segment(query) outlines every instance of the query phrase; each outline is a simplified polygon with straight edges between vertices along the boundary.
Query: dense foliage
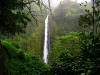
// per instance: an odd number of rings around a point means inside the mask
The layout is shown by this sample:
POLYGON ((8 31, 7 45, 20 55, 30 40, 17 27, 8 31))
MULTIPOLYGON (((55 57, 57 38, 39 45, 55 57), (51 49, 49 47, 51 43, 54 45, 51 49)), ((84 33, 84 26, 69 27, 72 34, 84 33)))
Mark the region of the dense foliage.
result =
MULTIPOLYGON (((40 0, 34 0, 36 1, 30 0, 16 0, 14 1, 10 0, 4 1, 2 0, 0 5, 0 8, 1 8, 1 5, 3 10, 0 9, 0 10, 1 11, 5 12, 4 13, 0 13, 1 17, 0 18, 0 39, 6 40, 6 41, 10 42, 17 47, 22 49, 26 52, 31 55, 41 56, 42 58, 42 45, 43 40, 42 36, 43 38, 44 22, 43 24, 45 16, 44 17, 40 10, 40 0), (7 4, 4 7, 3 3, 7 4), (6 24, 1 24, 4 23, 6 24), (23 34, 18 34, 21 33, 23 34)), ((43 7, 41 3, 41 8, 43 7)))
POLYGON ((49 61, 50 63, 55 61, 60 55, 62 52, 66 51, 70 52, 73 56, 77 56, 80 52, 79 38, 78 34, 80 33, 78 32, 72 32, 68 34, 68 35, 60 37, 54 42, 53 41, 53 46, 50 51, 49 53, 50 53, 49 57, 49 61))
MULTIPOLYGON (((6 0, 7 1, 1 0, 0 3, 0 38, 4 40, 0 40, 0 75, 100 75, 100 24, 100 2, 99 0, 95 0, 94 5, 94 6, 90 8, 91 4, 92 3, 82 3, 80 8, 79 4, 70 0, 66 0, 62 1, 60 5, 53 11, 52 16, 49 16, 50 34, 51 47, 49 53, 48 60, 48 64, 45 64, 42 59, 43 53, 42 49, 43 49, 44 24, 44 20, 45 16, 41 15, 40 14, 41 13, 39 8, 41 4, 40 0, 31 1, 33 0, 6 0), (32 21, 32 22, 30 21, 35 19, 37 21, 36 19, 38 19, 38 23, 37 24, 32 21), (18 34, 21 32, 26 32, 23 34, 18 34), (39 14, 38 17, 37 15, 37 10, 39 14), (36 3, 39 7, 35 6, 36 3), (3 35, 5 34, 10 34, 8 35, 3 35), (84 12, 83 8, 84 9, 86 10, 84 12), (31 18, 29 20, 28 16, 29 17, 31 18), (13 34, 14 36, 11 35, 13 34)), ((43 12, 45 12, 44 9, 43 12)))
POLYGON ((1 0, 0 3, 0 32, 3 33, 10 33, 15 34, 15 32, 23 32, 25 27, 26 27, 27 23, 28 20, 29 22, 29 19, 23 11, 24 7, 25 7, 24 0, 6 0, 8 1, 1 0))
MULTIPOLYGON (((100 44, 100 40, 99 36, 97 37, 96 35, 94 39, 93 40, 93 36, 94 38, 93 33, 89 33, 91 34, 89 35, 88 36, 84 38, 85 37, 80 37, 80 44, 79 42, 80 46, 80 52, 76 55, 78 56, 73 55, 70 51, 71 50, 66 49, 67 44, 66 42, 63 46, 66 45, 64 48, 65 48, 65 50, 61 49, 60 50, 64 50, 59 52, 61 52, 58 57, 57 59, 56 57, 56 61, 52 62, 51 66, 52 66, 53 75, 57 74, 58 75, 67 75, 65 74, 72 75, 79 75, 83 74, 92 75, 96 75, 94 74, 99 75, 100 73, 99 74, 100 68, 100 64, 99 66, 100 62, 99 64, 100 60, 99 61, 100 57, 99 59, 100 55, 99 56, 100 51, 100 46, 99 48, 100 44)), ((61 45, 60 44, 56 50, 57 51, 59 51, 59 48, 62 44, 61 45)), ((73 53, 73 50, 75 54, 76 53, 78 53, 74 51, 74 49, 71 49, 73 53)), ((75 48, 76 47, 75 50, 78 46, 74 44, 75 48)), ((66 41, 66 39, 62 39, 65 41, 66 41)), ((69 47, 73 48, 70 46, 69 46, 69 47)), ((56 53, 57 55, 57 52, 56 53)))
MULTIPOLYGON (((44 63, 39 57, 31 56, 30 56, 25 53, 24 52, 24 51, 18 48, 17 48, 10 43, 6 42, 7 41, 2 41, 1 44, 2 48, 1 46, 0 50, 5 50, 6 58, 5 57, 5 62, 3 63, 5 66, 5 74, 2 75, 47 75, 47 74, 49 71, 49 66, 48 66, 45 64, 44 63)), ((2 58, 1 56, 0 60, 2 58)))
MULTIPOLYGON (((54 48, 52 51, 52 53, 56 51, 56 53, 54 53, 54 55, 57 54, 58 51, 59 55, 56 59, 57 60, 52 63, 52 64, 50 63, 52 67, 52 69, 53 75, 57 74, 58 75, 68 75, 66 74, 71 75, 99 75, 100 67, 99 63, 100 61, 100 46, 99 48, 100 44, 100 32, 98 31, 99 27, 98 28, 96 28, 97 24, 99 26, 99 22, 98 18, 100 13, 99 12, 98 7, 99 1, 96 1, 95 7, 91 8, 93 9, 93 12, 91 12, 91 9, 89 10, 86 9, 86 14, 80 16, 79 20, 79 24, 82 28, 82 32, 78 35, 79 37, 77 41, 80 41, 78 42, 79 44, 77 45, 81 46, 79 48, 79 52, 76 57, 72 54, 68 48, 66 50, 67 44, 68 43, 63 43, 58 46, 55 46, 58 48, 54 48), (59 51, 59 47, 62 47, 62 44, 64 48, 59 51), (62 51, 65 47, 65 51, 62 52, 62 51)), ((71 48, 75 46, 75 49, 78 48, 78 46, 74 44, 74 46, 68 46, 71 47, 71 48)), ((65 38, 61 38, 65 41, 63 42, 66 42, 66 39, 65 38)), ((73 49, 71 49, 73 53, 74 49, 73 49)), ((68 41, 70 40, 69 38, 68 41)), ((57 42, 56 44, 58 44, 57 42)), ((76 53, 75 51, 74 53, 76 53)), ((68 38, 68 35, 67 36, 68 38)), ((75 42, 75 39, 74 40, 75 42)))
POLYGON ((14 34, 13 35, 16 33, 20 33, 21 32, 25 33, 25 28, 26 28, 29 21, 31 21, 30 17, 31 18, 33 18, 35 22, 36 18, 35 13, 31 12, 35 10, 33 9, 39 10, 37 8, 33 8, 36 7, 37 4, 37 7, 40 7, 40 0, 34 0, 36 1, 28 0, 5 0, 7 1, 1 0, 0 3, 0 32, 4 34, 8 34, 6 33, 10 34, 14 34), (30 7, 32 6, 33 4, 33 7, 30 7))

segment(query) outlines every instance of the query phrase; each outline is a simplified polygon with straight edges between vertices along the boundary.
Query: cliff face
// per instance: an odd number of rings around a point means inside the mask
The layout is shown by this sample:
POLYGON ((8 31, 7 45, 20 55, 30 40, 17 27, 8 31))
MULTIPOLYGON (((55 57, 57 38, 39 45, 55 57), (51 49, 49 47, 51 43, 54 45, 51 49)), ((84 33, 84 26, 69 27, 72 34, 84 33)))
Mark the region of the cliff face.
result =
POLYGON ((83 5, 83 7, 79 5, 81 4, 74 2, 70 0, 65 0, 63 1, 62 1, 60 5, 54 10, 53 15, 53 19, 57 25, 56 27, 58 30, 57 31, 57 35, 61 36, 64 35, 69 34, 67 33, 74 32, 81 31, 81 28, 78 24, 78 20, 80 16, 80 15, 84 14, 85 10, 84 12, 84 9, 90 9, 91 5, 91 3, 88 4, 87 7, 84 7, 83 5))

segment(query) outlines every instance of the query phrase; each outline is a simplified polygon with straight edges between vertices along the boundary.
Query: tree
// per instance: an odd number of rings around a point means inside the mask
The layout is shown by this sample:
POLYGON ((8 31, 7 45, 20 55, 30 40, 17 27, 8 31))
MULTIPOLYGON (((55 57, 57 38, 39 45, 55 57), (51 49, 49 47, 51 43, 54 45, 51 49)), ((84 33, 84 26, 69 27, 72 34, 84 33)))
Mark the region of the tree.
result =
POLYGON ((25 5, 23 1, 25 0, 5 0, 7 1, 1 0, 0 3, 0 32, 2 33, 6 33, 4 34, 8 33, 15 34, 15 32, 23 32, 24 28, 26 27, 26 23, 28 23, 25 21, 30 20, 26 17, 25 13, 22 12, 23 9, 25 5))
MULTIPOLYGON (((100 29, 100 22, 99 19, 100 19, 100 9, 99 8, 100 7, 100 1, 99 0, 94 0, 92 1, 93 4, 91 9, 85 9, 85 14, 82 15, 81 14, 79 19, 79 24, 83 28, 83 32, 87 32, 88 31, 88 32, 91 32, 91 31, 94 32, 94 34, 97 34, 100 33, 99 29, 100 29), (94 3, 93 2, 94 2, 94 3)), ((86 7, 87 5, 84 5, 86 7)), ((81 5, 82 5, 82 4, 81 5)))
MULTIPOLYGON (((66 74, 71 75, 84 75, 82 74, 87 75, 100 75, 100 46, 99 48, 100 44, 100 40, 99 36, 100 38, 99 32, 95 33, 97 32, 95 31, 94 30, 98 22, 99 23, 100 21, 98 20, 97 20, 99 16, 99 15, 97 16, 96 14, 100 14, 98 8, 96 7, 94 8, 93 6, 93 12, 91 12, 88 10, 86 10, 86 14, 82 16, 79 18, 80 22, 80 26, 81 24, 83 28, 87 28, 89 32, 88 33, 85 29, 85 33, 86 32, 84 37, 83 38, 83 33, 78 34, 80 35, 79 39, 80 43, 79 46, 80 44, 80 54, 78 56, 74 57, 69 51, 65 51, 62 53, 61 54, 58 58, 57 61, 52 64, 53 68, 52 68, 53 70, 51 71, 55 74, 52 75, 68 75, 66 74), (93 31, 89 29, 91 28, 89 27, 92 27, 93 31), (97 12, 98 10, 98 13, 97 12)), ((98 2, 96 3, 95 1, 95 7, 97 3, 100 3, 98 2)), ((65 41, 65 39, 62 40, 64 41, 63 44, 65 41)))
MULTIPOLYGON (((32 18, 36 19, 34 13, 32 13, 31 8, 29 6, 33 4, 35 4, 39 6, 40 8, 41 2, 40 4, 40 0, 34 0, 36 1, 32 0, 34 1, 30 0, 5 0, 7 1, 1 0, 0 3, 0 32, 4 34, 8 34, 9 33, 14 35, 17 31, 17 33, 24 32, 25 29, 27 25, 27 21, 31 21, 30 20, 27 15, 26 13, 27 11, 25 10, 28 10, 29 13, 27 14, 31 14, 32 18)), ((43 6, 43 3, 42 4, 43 6)))

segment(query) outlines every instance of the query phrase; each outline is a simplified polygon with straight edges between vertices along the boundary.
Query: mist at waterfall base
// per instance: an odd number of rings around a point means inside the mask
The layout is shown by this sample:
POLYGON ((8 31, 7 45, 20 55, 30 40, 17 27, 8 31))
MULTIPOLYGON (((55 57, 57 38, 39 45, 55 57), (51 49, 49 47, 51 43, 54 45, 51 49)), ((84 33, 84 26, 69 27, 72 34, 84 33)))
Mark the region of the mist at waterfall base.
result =
POLYGON ((44 34, 45 32, 44 39, 44 44, 43 55, 43 59, 46 64, 47 64, 48 60, 48 37, 49 33, 48 28, 49 30, 48 17, 49 17, 48 14, 45 20, 45 30, 44 34))

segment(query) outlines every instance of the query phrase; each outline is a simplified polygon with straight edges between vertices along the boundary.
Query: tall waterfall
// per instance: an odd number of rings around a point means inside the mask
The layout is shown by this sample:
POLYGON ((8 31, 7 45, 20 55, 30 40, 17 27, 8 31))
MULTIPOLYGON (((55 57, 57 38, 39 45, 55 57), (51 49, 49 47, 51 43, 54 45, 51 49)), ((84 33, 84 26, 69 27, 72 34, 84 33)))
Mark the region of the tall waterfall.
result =
POLYGON ((49 39, 49 28, 48 19, 48 15, 45 20, 45 27, 44 40, 44 44, 43 55, 43 59, 46 64, 48 63, 48 50, 49 46, 48 45, 49 41, 48 37, 49 39))

